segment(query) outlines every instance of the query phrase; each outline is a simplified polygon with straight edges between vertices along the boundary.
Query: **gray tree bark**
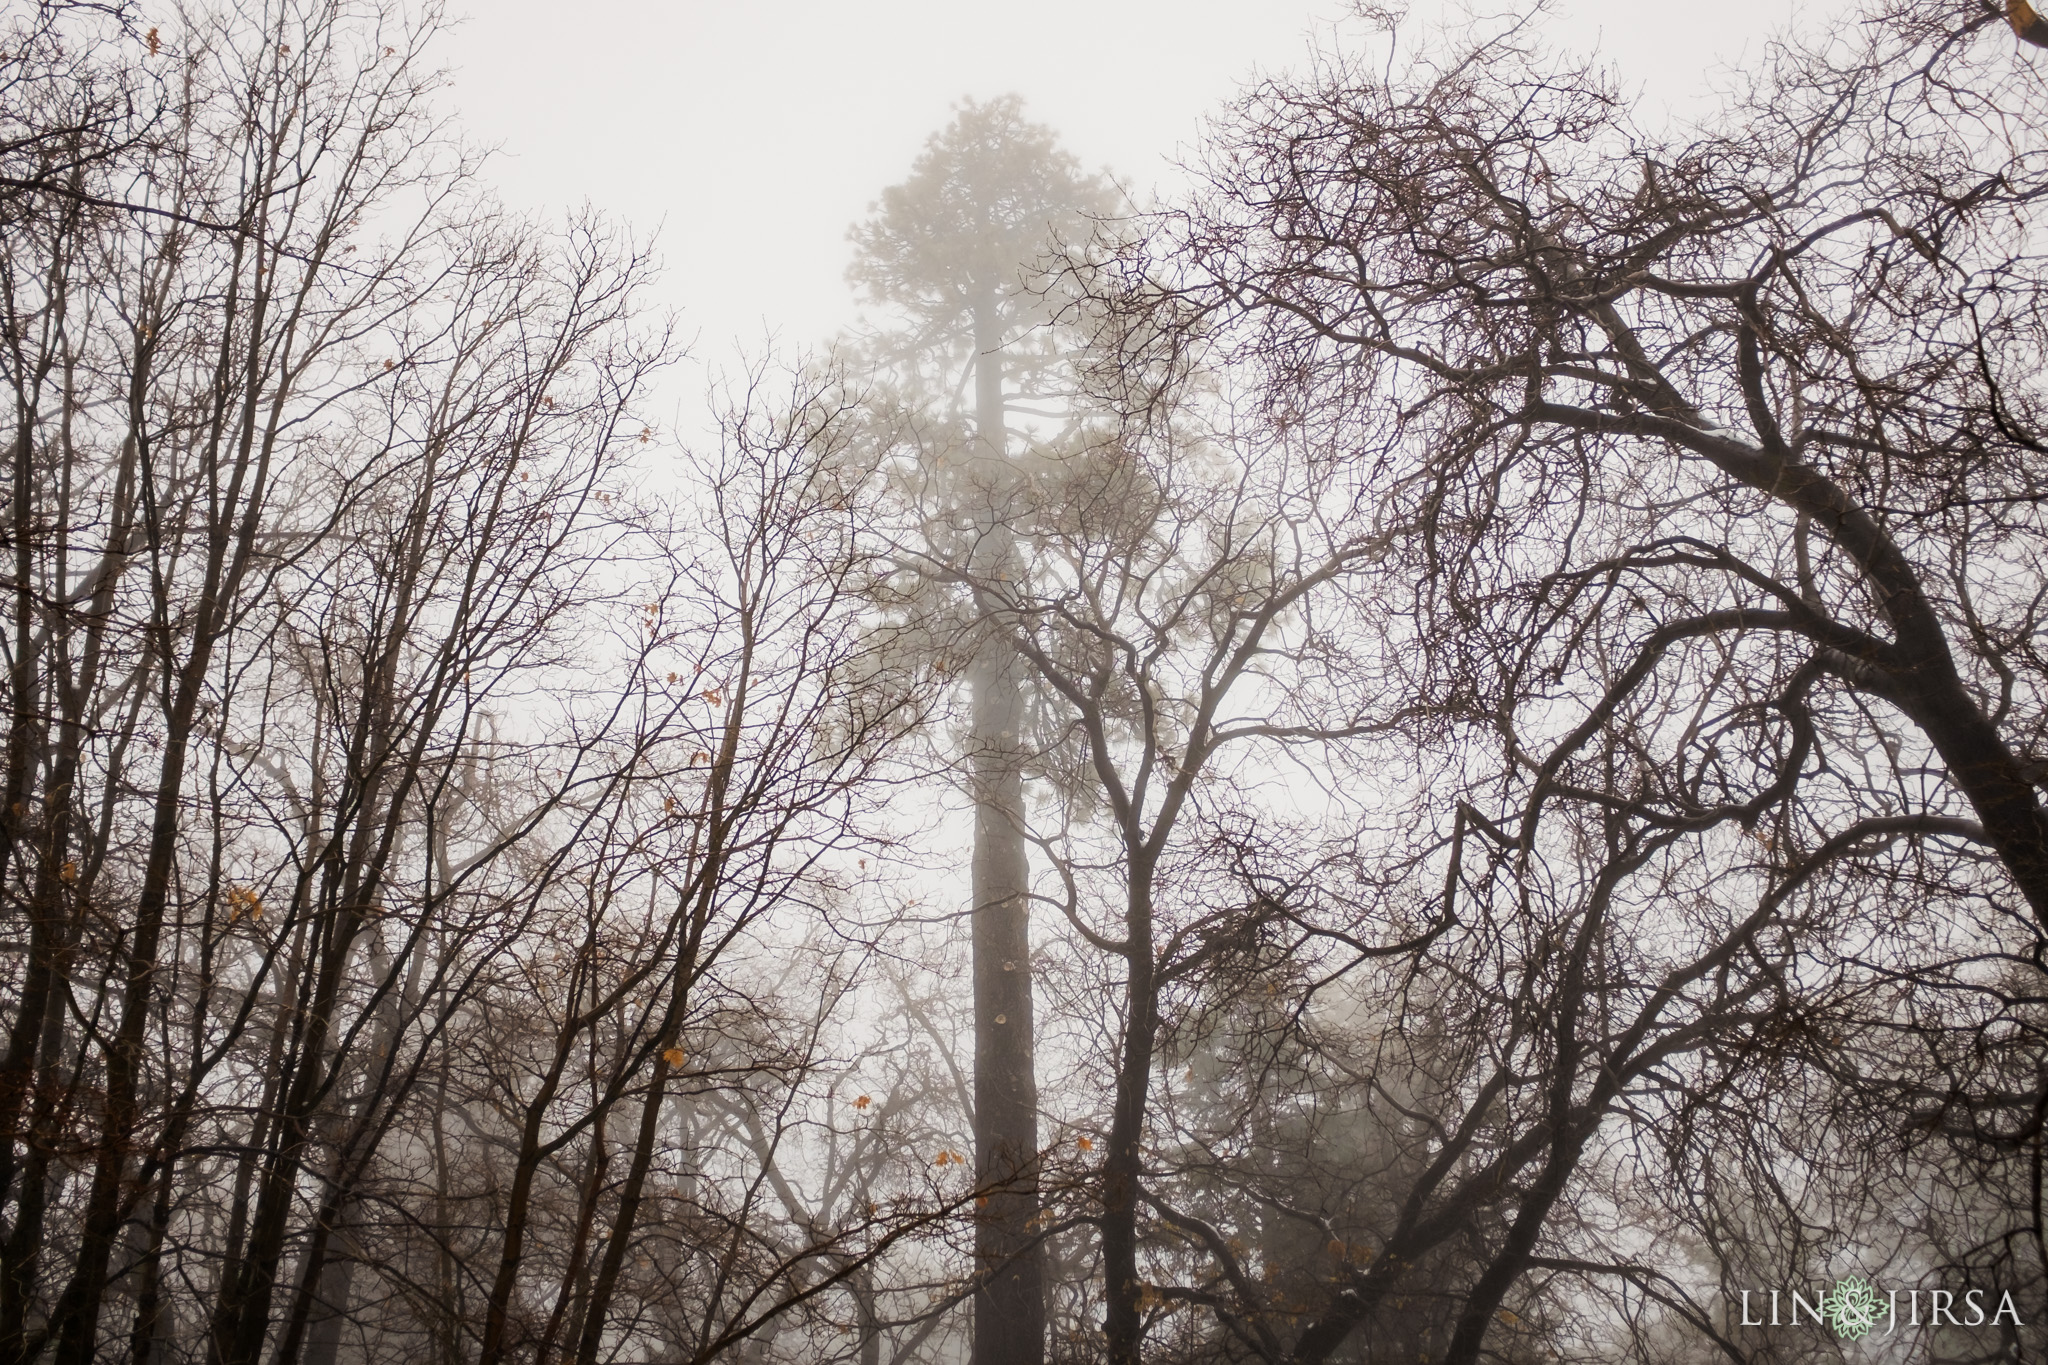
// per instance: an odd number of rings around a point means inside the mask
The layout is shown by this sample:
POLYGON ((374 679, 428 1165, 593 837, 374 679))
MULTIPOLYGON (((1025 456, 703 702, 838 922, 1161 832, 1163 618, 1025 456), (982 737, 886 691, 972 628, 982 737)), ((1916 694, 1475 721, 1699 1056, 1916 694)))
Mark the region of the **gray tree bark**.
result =
MULTIPOLYGON (((1035 1237, 1039 1209, 1034 1031, 1028 928, 1028 868, 1022 816, 1021 735, 1024 717, 1021 661, 1006 641, 990 631, 973 663, 970 757, 976 828, 972 867, 972 939, 975 1025, 976 1174, 988 1193, 976 1225, 976 1271, 981 1283, 974 1300, 973 1365, 1041 1365, 1045 1358, 1044 1254, 1035 1237)), ((1013 480, 1008 477, 999 308, 993 295, 985 295, 975 309, 977 468, 990 501, 974 563, 978 578, 1009 576, 1017 570, 1013 531, 1007 521, 1013 480)))

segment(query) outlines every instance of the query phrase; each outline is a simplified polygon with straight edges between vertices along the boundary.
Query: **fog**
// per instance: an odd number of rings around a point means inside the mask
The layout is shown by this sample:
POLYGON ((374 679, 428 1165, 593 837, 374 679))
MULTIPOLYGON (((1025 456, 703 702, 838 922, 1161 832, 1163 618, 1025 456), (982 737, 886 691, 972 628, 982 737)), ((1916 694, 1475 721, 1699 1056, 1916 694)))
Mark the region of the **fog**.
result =
POLYGON ((0 583, 0 1365, 1812 1365, 2040 1360, 2048 1340, 2048 21, 2022 0, 1878 0, 1825 16, 1759 0, 1656 14, 1599 0, 1528 11, 1225 3, 496 5, 460 18, 425 0, 0 0, 0 384, 12 401, 0 583))
MULTIPOLYGON (((1316 36, 1361 30, 1340 2, 1203 0, 1061 0, 1020 19, 997 7, 893 0, 759 4, 593 0, 568 17, 558 5, 498 0, 472 9, 445 55, 456 72, 455 103, 471 136, 500 150, 489 177, 511 203, 546 213, 589 202, 644 228, 656 227, 673 276, 665 290, 707 360, 729 360, 735 347, 757 351, 768 337, 799 346, 822 342, 854 319, 845 234, 885 186, 901 178, 921 144, 960 98, 1021 94, 1032 117, 1053 127, 1085 166, 1110 172, 1140 196, 1184 183, 1176 164, 1197 150, 1203 121, 1257 72, 1303 66, 1316 36)), ((1692 114, 1796 12, 1792 0, 1729 0, 1726 4, 1647 7, 1618 0, 1574 0, 1540 19, 1541 32, 1561 48, 1610 60, 1653 113, 1692 114)), ((1414 7, 1417 24, 1459 18, 1456 5, 1414 7)))

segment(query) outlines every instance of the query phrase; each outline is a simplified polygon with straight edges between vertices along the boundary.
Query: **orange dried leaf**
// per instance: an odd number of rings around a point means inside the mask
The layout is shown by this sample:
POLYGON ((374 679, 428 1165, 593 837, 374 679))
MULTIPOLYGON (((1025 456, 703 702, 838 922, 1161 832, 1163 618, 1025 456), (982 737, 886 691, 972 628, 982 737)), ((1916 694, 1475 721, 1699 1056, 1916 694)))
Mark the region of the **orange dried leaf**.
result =
POLYGON ((1077 1139, 1077 1148, 1084 1152, 1093 1150, 1094 1145, 1091 1139, 1085 1135, 1077 1139))

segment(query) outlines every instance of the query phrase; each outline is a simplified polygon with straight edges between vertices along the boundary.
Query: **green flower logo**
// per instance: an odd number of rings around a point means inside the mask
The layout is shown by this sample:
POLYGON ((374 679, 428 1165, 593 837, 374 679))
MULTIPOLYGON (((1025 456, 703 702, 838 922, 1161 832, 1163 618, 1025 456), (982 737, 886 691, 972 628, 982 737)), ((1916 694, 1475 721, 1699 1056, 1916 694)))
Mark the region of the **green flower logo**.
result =
POLYGON ((1837 1281, 1832 1292, 1824 1296, 1821 1305, 1825 1321, 1839 1337, 1853 1341, 1861 1338, 1874 1328, 1881 1313, 1882 1304, 1874 1287, 1861 1277, 1850 1277, 1837 1281))

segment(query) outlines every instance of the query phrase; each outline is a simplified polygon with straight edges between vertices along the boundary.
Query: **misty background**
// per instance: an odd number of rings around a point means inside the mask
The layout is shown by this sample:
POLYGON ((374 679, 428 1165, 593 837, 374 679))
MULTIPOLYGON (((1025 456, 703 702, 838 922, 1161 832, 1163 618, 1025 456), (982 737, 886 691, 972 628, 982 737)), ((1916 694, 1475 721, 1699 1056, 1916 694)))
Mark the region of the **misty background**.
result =
MULTIPOLYGON (((734 345, 759 353, 770 336, 793 346, 820 343, 853 320, 857 310, 845 280, 847 233, 961 99, 1021 94, 1028 116, 1053 128, 1084 167, 1111 172, 1138 200, 1185 185, 1176 164, 1199 144, 1203 121, 1256 73, 1305 66, 1313 37, 1358 37, 1364 30, 1339 0, 1064 0, 1028 7, 887 0, 726 3, 721 0, 594 0, 575 6, 499 0, 470 8, 447 52, 455 80, 450 100, 473 139, 500 148, 488 175, 508 204, 550 214, 587 202, 645 231, 659 227, 663 298, 678 308, 698 360, 730 362, 734 345)), ((1616 0, 1564 0, 1530 20, 1558 48, 1610 62, 1649 115, 1694 116, 1800 7, 1789 0, 1651 6, 1616 0)), ((1420 3, 1408 11, 1416 26, 1470 17, 1465 7, 1420 3)))
POLYGON ((407 0, 15 0, 0 13, 0 381, 13 406, 0 553, 0 1365, 1815 1365, 2032 1360, 2048 1333, 2048 143, 2048 23, 2023 0, 1873 0, 1844 19, 1760 4, 1651 15, 1604 3, 1505 13, 1298 5, 490 7, 466 18, 407 0), (1874 1331, 1898 1289, 1913 1321, 1874 1331))

